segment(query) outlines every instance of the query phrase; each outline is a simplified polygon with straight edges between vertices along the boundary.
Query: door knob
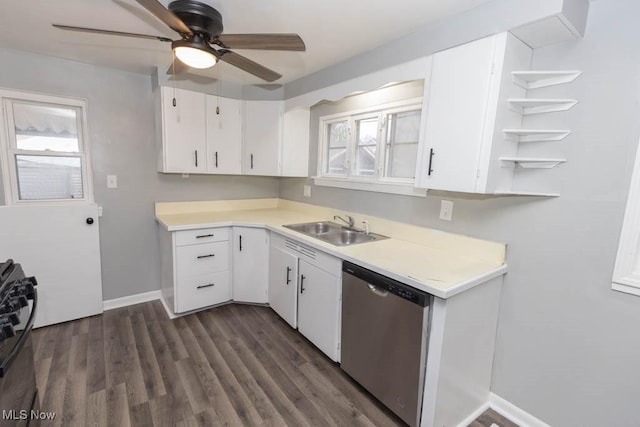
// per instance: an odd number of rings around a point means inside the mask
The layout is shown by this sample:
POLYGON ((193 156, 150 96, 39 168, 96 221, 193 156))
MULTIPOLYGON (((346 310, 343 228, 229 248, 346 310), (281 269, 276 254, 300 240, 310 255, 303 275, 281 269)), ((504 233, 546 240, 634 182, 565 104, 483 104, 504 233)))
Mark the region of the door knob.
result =
POLYGON ((86 222, 88 225, 92 225, 94 223, 94 219, 90 217, 89 216, 86 220, 86 222))

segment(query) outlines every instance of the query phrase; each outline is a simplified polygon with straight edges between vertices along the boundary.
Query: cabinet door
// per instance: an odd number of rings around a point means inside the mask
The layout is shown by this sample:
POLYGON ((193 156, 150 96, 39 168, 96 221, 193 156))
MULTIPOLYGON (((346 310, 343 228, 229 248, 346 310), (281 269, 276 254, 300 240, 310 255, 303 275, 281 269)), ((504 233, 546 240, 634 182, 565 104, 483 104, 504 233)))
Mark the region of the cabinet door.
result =
POLYGON ((301 333, 334 361, 339 361, 340 329, 340 314, 341 278, 330 274, 301 259, 299 263, 298 321, 298 328, 301 333))
POLYGON ((495 84, 492 68, 494 57, 496 38, 490 37, 437 53, 433 56, 431 73, 425 82, 425 91, 423 99, 423 120, 421 135, 421 158, 416 175, 416 185, 423 188, 467 192, 474 192, 478 175, 478 161, 487 132, 490 140, 493 130, 493 122, 486 128, 486 113, 490 96, 495 84))
POLYGON ((207 172, 215 174, 241 174, 242 134, 242 101, 228 98, 206 95, 206 129, 207 151, 207 172))
POLYGON ((304 177, 308 176, 309 150, 310 114, 309 108, 304 108, 300 107, 287 111, 283 113, 281 161, 281 176, 293 176, 304 177))
POLYGON ((278 248, 271 247, 269 253, 269 269, 268 298, 271 308, 295 329, 297 326, 297 288, 298 266, 298 257, 288 253, 278 248))
POLYGON ((163 172, 194 173, 206 173, 206 157, 205 94, 166 87, 161 87, 162 112, 163 172), (172 104, 175 98, 175 106, 172 104))
POLYGON ((237 227, 233 227, 233 301, 255 303, 268 303, 267 289, 268 277, 268 231, 260 228, 237 227))
POLYGON ((278 101, 245 101, 243 168, 243 174, 256 175, 277 176, 279 172, 280 142, 280 134, 282 102, 278 101))

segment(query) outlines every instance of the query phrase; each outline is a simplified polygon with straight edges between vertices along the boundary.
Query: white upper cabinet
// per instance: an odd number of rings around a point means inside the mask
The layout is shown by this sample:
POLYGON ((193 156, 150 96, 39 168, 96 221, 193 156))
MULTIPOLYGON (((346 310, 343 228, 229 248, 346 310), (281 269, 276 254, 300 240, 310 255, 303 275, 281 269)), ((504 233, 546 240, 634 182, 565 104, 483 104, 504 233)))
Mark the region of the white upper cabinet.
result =
POLYGON ((210 95, 206 95, 206 135, 207 157, 207 172, 213 174, 241 174, 242 141, 242 101, 233 99, 210 95))
POLYGON ((282 117, 282 102, 276 101, 245 101, 244 134, 244 150, 242 168, 243 174, 274 176, 279 175, 280 132, 282 117))
POLYGON ((167 87, 160 87, 160 108, 161 120, 159 124, 161 128, 161 146, 162 150, 159 168, 160 172, 193 173, 205 173, 207 169, 206 142, 205 95, 201 93, 167 87))
POLYGON ((525 98, 526 90, 512 82, 511 71, 530 69, 532 50, 508 32, 496 35, 440 52, 433 55, 432 67, 425 82, 419 156, 416 173, 416 186, 422 188, 473 193, 494 193, 505 192, 511 188, 514 166, 501 162, 500 157, 516 156, 518 144, 506 138, 503 129, 521 129, 522 113, 510 108, 508 99, 525 98))
POLYGON ((281 166, 280 176, 300 176, 304 177, 308 176, 309 150, 310 116, 310 108, 300 107, 283 112, 282 129, 281 166))

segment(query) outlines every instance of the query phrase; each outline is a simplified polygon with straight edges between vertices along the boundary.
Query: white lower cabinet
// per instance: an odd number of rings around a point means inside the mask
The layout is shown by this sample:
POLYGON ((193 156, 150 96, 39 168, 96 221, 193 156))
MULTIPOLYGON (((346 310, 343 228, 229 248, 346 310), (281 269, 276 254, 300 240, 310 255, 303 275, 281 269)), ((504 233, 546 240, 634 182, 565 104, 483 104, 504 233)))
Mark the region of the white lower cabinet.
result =
POLYGON ((161 239, 162 267, 162 291, 164 300, 174 313, 183 313, 229 301, 231 297, 229 228, 212 228, 206 229, 191 230, 172 232, 162 232, 161 239))
POLYGON ((269 270, 268 297, 271 308, 291 326, 297 329, 297 294, 298 260, 297 256, 289 253, 271 244, 269 255, 269 270))
POLYGON ((340 320, 341 278, 325 271, 303 260, 299 260, 298 327, 299 331, 334 361, 339 361, 340 349, 340 320))
POLYGON ((341 290, 341 260, 296 241, 274 233, 271 237, 269 256, 269 303, 272 309, 293 327, 297 327, 302 334, 334 361, 340 361, 340 336, 341 290))
POLYGON ((263 228, 240 227, 233 227, 233 300, 238 302, 255 303, 263 304, 268 302, 267 288, 268 272, 269 232, 263 228))

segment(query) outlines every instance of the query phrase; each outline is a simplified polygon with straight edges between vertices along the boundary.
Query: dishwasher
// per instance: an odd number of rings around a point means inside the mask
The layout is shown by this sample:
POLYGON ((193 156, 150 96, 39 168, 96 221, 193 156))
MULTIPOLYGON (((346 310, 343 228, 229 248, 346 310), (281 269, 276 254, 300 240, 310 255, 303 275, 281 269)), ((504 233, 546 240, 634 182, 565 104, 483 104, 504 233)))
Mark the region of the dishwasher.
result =
POLYGON ((411 427, 419 425, 422 403, 428 342, 430 307, 432 303, 431 295, 344 260, 342 271, 342 329, 341 368, 411 427))

